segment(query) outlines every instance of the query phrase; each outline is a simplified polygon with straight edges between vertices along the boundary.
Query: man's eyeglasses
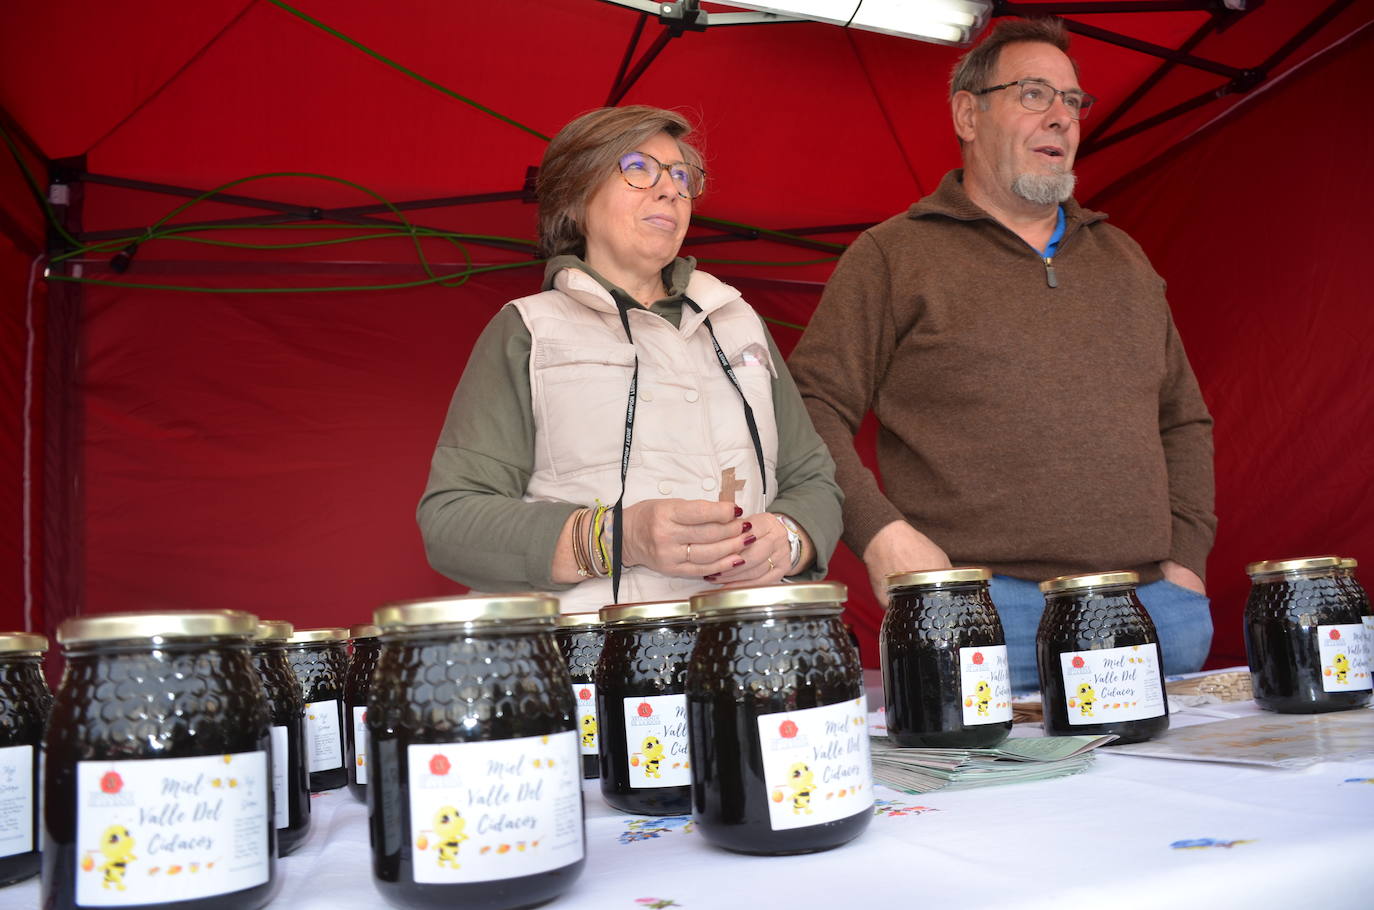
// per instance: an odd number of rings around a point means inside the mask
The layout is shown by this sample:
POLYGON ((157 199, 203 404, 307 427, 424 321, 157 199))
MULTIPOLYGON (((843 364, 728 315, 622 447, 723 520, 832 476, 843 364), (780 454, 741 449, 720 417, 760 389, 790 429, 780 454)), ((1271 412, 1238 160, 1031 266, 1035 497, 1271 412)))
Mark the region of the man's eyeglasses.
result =
POLYGON ((1000 84, 972 92, 977 97, 1014 86, 1019 89, 1019 100, 1024 109, 1032 112, 1041 113, 1050 110, 1056 96, 1062 97, 1064 104, 1073 120, 1085 120, 1096 100, 1093 95, 1077 90, 1058 90, 1046 82, 1036 79, 1024 79, 1016 81, 1000 84))
POLYGON ((619 159, 619 168, 622 176, 630 186, 646 190, 656 185, 666 169, 680 197, 691 199, 699 197, 704 191, 706 172, 699 167, 685 162, 664 164, 649 154, 637 150, 626 153, 619 159))

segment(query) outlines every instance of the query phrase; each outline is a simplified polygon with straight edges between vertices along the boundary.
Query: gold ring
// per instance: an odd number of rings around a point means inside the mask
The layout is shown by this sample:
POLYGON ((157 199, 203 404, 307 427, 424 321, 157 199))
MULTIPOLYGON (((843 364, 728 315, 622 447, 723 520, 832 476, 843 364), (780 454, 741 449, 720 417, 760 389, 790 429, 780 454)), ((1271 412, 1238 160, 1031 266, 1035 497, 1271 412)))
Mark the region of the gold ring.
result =
POLYGON ((771 571, 775 570, 776 566, 770 556, 767 560, 770 572, 771 571))
POLYGON ((689 564, 691 561, 691 556, 692 544, 687 542, 686 547, 686 560, 689 564))

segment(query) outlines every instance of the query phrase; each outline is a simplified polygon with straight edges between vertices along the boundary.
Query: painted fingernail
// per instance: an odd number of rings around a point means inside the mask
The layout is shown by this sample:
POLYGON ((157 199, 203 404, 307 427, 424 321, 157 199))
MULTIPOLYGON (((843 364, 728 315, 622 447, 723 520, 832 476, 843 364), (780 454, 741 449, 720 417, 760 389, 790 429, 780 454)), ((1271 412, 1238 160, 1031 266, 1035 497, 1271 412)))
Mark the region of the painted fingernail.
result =
POLYGON ((747 521, 742 524, 741 533, 745 533, 749 532, 752 528, 752 523, 747 521))
POLYGON ((732 564, 732 568, 737 568, 741 567, 745 565, 745 560, 737 560, 732 564))
POLYGON ((738 517, 742 516, 743 512, 742 508, 738 506, 734 506, 734 517, 738 517))
POLYGON ((703 576, 703 579, 709 582, 715 582, 719 577, 719 573, 714 573, 714 574, 703 576))
POLYGON ((750 534, 743 542, 743 546, 747 547, 756 541, 756 536, 750 534))

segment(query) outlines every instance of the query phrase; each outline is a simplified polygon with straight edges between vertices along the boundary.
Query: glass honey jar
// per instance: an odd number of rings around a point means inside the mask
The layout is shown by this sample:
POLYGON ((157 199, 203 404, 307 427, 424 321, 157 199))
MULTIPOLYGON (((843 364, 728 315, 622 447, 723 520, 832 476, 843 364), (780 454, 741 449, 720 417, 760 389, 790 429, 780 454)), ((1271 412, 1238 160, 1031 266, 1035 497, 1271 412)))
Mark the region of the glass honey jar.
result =
POLYGON ((369 812, 374 880, 381 895, 395 906, 409 908, 479 907, 488 910, 533 907, 567 890, 582 872, 585 850, 580 766, 574 708, 567 671, 553 634, 558 601, 546 595, 514 594, 407 602, 383 607, 374 613, 382 644, 368 708, 369 812))
POLYGON ((1039 584, 1047 603, 1037 631, 1036 647, 1046 736, 1115 734, 1119 743, 1142 742, 1162 733, 1169 727, 1168 706, 1163 684, 1163 659, 1155 626, 1135 593, 1139 578, 1136 572, 1121 571, 1056 577, 1039 584))
POLYGON ((366 751, 366 714, 373 673, 380 653, 380 630, 375 624, 354 624, 349 631, 352 648, 347 667, 344 686, 344 700, 346 724, 346 745, 349 791, 359 802, 366 802, 366 789, 368 778, 366 751))
POLYGON ((252 641, 253 661, 264 686, 272 717, 272 750, 274 817, 277 830, 279 856, 289 855, 308 837, 311 821, 311 808, 308 771, 305 760, 305 708, 301 686, 286 658, 286 643, 294 631, 290 622, 274 621, 258 621, 252 641))
POLYGON ((40 778, 40 752, 52 697, 43 675, 43 656, 48 647, 47 637, 39 634, 15 631, 0 633, 0 888, 32 877, 39 872, 40 860, 37 807, 40 778))
POLYGON ((77 907, 166 905, 183 910, 252 910, 270 901, 276 878, 276 827, 271 808, 271 711, 249 649, 257 618, 243 612, 224 610, 103 614, 68 618, 57 630, 68 662, 51 711, 45 746, 42 906, 48 910, 72 910, 77 907))
POLYGON ((605 643, 594 676, 598 722, 601 790, 607 805, 625 813, 656 816, 685 815, 691 811, 691 775, 687 742, 686 679, 688 661, 697 633, 691 605, 686 600, 625 604, 603 607, 599 614, 606 627, 605 643))
POLYGON ((687 675, 687 688, 693 817, 697 829, 709 843, 737 852, 765 855, 805 853, 835 848, 859 836, 871 822, 874 797, 862 665, 840 618, 847 592, 844 584, 822 582, 723 589, 695 595, 690 602, 700 624, 687 675))
POLYGON ((344 687, 348 661, 346 646, 349 629, 333 627, 294 631, 287 643, 287 658, 302 688, 306 711, 305 750, 311 792, 315 793, 344 787, 349 779, 344 759, 345 727, 344 687))
POLYGON ((934 748, 991 748, 1008 738, 1012 725, 1010 674, 1004 632, 989 591, 990 570, 977 566, 887 575, 888 607, 880 631, 880 650, 888 735, 898 746, 934 748))
POLYGON ((584 778, 591 779, 599 777, 599 752, 598 735, 599 725, 596 709, 595 669, 604 643, 605 631, 598 612, 562 614, 558 617, 555 636, 568 667, 577 713, 578 731, 584 778))
POLYGON ((1340 556, 1324 556, 1254 562, 1245 568, 1252 581, 1244 615, 1246 645, 1253 695, 1259 707, 1280 713, 1318 713, 1365 706, 1371 699, 1371 672, 1369 636, 1358 597, 1343 574, 1340 556))

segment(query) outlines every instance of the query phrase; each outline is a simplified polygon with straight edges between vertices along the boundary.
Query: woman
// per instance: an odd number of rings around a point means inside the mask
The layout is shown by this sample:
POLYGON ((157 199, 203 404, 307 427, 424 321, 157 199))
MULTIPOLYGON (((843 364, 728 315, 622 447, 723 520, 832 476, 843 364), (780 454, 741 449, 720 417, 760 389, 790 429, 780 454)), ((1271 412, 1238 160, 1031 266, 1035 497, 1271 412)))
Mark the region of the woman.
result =
POLYGON ((417 514, 431 565, 456 581, 484 591, 541 589, 559 592, 564 612, 592 610, 609 603, 682 598, 712 586, 775 583, 786 577, 821 578, 841 532, 841 499, 829 453, 813 429, 783 360, 759 317, 736 291, 677 256, 705 178, 698 151, 684 141, 691 125, 675 112, 637 106, 595 110, 566 125, 550 143, 538 175, 540 247, 548 259, 542 293, 509 302, 479 337, 453 398, 417 514))

